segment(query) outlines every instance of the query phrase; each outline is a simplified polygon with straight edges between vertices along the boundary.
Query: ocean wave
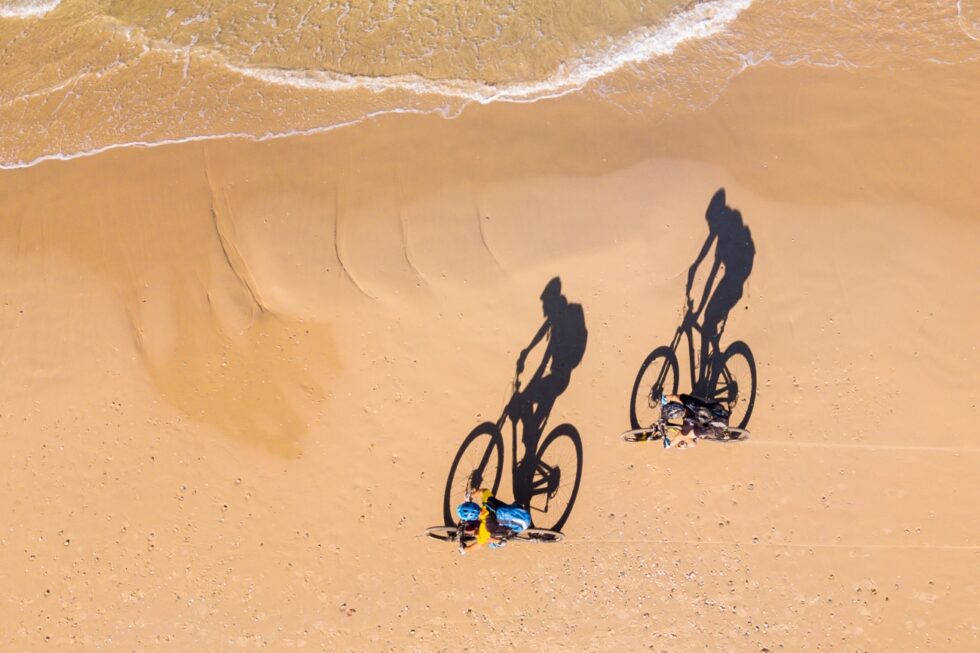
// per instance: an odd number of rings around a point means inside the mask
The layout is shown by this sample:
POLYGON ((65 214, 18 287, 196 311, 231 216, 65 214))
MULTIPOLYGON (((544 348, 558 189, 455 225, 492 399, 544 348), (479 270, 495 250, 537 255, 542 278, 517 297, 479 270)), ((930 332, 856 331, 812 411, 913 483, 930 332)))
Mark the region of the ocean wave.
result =
MULTIPOLYGON (((344 91, 407 92, 418 97, 441 97, 455 102, 425 108, 411 108, 403 105, 369 111, 361 116, 304 128, 292 128, 256 133, 236 131, 190 134, 183 136, 163 136, 150 140, 138 138, 67 152, 53 152, 26 159, 0 161, 0 170, 29 167, 46 161, 69 160, 117 149, 232 138, 260 141, 329 131, 389 114, 439 114, 447 118, 456 117, 469 103, 514 102, 531 102, 560 96, 580 89, 590 82, 626 67, 669 55, 684 42, 708 38, 721 32, 752 4, 752 0, 707 0, 675 14, 659 26, 636 29, 622 38, 594 44, 589 51, 562 65, 541 80, 494 84, 468 79, 430 79, 414 74, 380 77, 337 73, 319 70, 256 67, 234 61, 218 50, 194 44, 179 47, 164 40, 150 39, 138 29, 113 24, 113 29, 141 47, 138 59, 153 51, 185 59, 185 74, 191 58, 205 60, 240 76, 273 85, 330 92, 344 91)), ((68 82, 5 102, 19 101, 67 87, 68 82)), ((101 74, 125 69, 127 62, 119 62, 101 74)), ((92 77, 92 71, 86 71, 85 76, 92 77)))
POLYGON ((41 16, 49 12, 59 5, 62 0, 0 0, 0 18, 33 18, 41 16))
POLYGON ((559 67, 551 74, 542 80, 501 84, 492 84, 466 79, 432 79, 414 74, 378 77, 346 74, 331 71, 248 66, 228 61, 223 65, 240 75, 274 85, 331 91, 365 90, 377 93, 392 91, 457 98, 484 104, 497 101, 510 102, 527 102, 556 97, 581 89, 590 81, 610 74, 632 64, 638 64, 656 57, 669 55, 685 41, 708 38, 722 31, 752 4, 752 0, 709 0, 674 15, 664 25, 638 29, 604 48, 596 47, 593 51, 559 67))

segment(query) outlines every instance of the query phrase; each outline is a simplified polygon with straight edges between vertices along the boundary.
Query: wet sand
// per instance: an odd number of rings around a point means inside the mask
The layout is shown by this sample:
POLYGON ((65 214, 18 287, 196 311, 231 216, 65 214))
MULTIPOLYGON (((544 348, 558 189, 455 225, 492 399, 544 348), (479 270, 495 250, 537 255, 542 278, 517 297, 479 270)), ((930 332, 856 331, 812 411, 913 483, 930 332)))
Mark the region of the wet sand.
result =
MULTIPOLYGON (((651 122, 595 98, 572 96, 537 104, 472 107, 457 118, 390 116, 329 133, 258 143, 232 139, 124 151, 0 172, 0 338, 3 448, 0 649, 167 649, 460 650, 475 642, 530 643, 542 650, 970 650, 978 645, 980 527, 974 517, 978 488, 976 305, 980 224, 976 219, 977 64, 883 70, 759 66, 734 79, 712 106, 651 122), (421 533, 440 522, 448 467, 467 432, 502 411, 518 354, 542 323, 540 291, 558 274, 567 298, 584 306, 589 346, 548 421, 573 423, 583 443, 582 484, 559 545, 509 547, 464 557, 421 533), (758 387, 748 441, 678 451, 621 442, 633 378, 647 353, 670 340, 681 318, 686 275, 708 232, 704 216, 710 198, 721 187, 751 230, 757 256, 742 297, 728 317, 722 342, 747 342, 757 363, 758 387)), ((508 470, 499 494, 511 498, 508 470)))

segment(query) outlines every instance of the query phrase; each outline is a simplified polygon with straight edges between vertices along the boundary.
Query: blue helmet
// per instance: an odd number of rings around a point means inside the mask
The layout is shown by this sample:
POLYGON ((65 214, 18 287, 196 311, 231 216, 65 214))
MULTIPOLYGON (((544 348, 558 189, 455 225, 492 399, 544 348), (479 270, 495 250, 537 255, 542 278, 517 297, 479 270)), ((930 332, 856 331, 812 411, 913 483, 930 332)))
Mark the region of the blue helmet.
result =
POLYGON ((481 508, 476 502, 468 501, 458 505, 456 508, 456 514, 461 521, 474 521, 480 519, 481 508))

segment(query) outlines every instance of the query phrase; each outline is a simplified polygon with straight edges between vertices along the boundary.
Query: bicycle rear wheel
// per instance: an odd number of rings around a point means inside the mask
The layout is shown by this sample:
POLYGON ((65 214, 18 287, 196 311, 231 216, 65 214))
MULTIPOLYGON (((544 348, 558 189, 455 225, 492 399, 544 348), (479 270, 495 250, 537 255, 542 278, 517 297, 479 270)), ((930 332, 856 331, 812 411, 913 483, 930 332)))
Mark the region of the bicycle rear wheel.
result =
POLYGON ((735 428, 728 428, 729 434, 728 441, 743 441, 748 439, 750 434, 748 430, 735 428))
POLYGON ((722 404, 730 412, 729 423, 738 429, 744 429, 750 420, 757 391, 757 374, 754 358, 748 346, 743 341, 735 341, 728 346, 723 355, 722 364, 717 367, 716 376, 711 385, 713 394, 709 398, 722 404))
POLYGON ((533 528, 529 528, 512 537, 512 539, 535 543, 554 543, 561 542, 564 538, 563 534, 553 530, 533 528))
POLYGON ((456 522, 454 507, 464 500, 466 492, 471 488, 488 488, 495 494, 499 487, 503 469, 503 438, 495 423, 485 422, 476 427, 463 441, 453 461, 446 484, 443 509, 445 526, 453 526, 456 522))
POLYGON ((650 353, 641 365, 633 386, 630 399, 630 422, 632 430, 650 427, 660 418, 660 400, 662 394, 676 394, 678 387, 678 365, 675 354, 670 347, 662 346, 650 353))
POLYGON ((723 442, 733 442, 742 441, 748 439, 749 433, 747 430, 735 428, 716 428, 701 436, 701 439, 723 442))

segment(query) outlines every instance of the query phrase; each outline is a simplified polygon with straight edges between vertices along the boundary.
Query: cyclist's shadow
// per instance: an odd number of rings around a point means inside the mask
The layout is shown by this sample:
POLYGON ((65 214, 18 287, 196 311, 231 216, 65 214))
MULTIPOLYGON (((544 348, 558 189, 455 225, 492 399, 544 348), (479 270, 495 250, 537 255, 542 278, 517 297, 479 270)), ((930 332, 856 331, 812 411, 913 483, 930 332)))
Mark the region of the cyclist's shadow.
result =
POLYGON ((731 424, 740 428, 747 427, 754 405, 757 386, 757 370, 752 352, 743 341, 734 341, 723 350, 720 341, 732 309, 740 301, 755 259, 755 247, 751 233, 740 212, 727 205, 723 187, 712 196, 705 214, 709 232, 695 260, 689 268, 686 286, 686 310, 670 344, 656 348, 645 358, 634 383, 630 402, 630 421, 633 429, 647 428, 659 418, 661 395, 689 391, 693 395, 723 404, 732 414, 731 424), (696 277, 713 249, 714 255, 705 277, 704 288, 696 305, 692 298, 696 277), (678 349, 688 354, 690 376, 681 383, 678 349))
POLYGON ((510 422, 512 449, 512 488, 515 503, 528 507, 536 527, 559 531, 569 517, 576 498, 582 475, 582 441, 577 429, 568 423, 557 425, 541 440, 556 399, 568 388, 572 371, 581 361, 588 341, 582 305, 569 303, 561 291, 561 280, 556 276, 547 285, 541 296, 545 321, 518 358, 512 394, 498 421, 481 423, 464 440, 453 462, 447 481, 444 499, 444 521, 448 526, 454 523, 453 509, 470 487, 489 488, 496 494, 503 475, 504 423, 510 422), (544 354, 523 387, 520 379, 528 353, 540 345, 544 347, 544 354), (522 454, 518 457, 518 431, 523 445, 522 454))
POLYGON ((704 217, 710 230, 701 249, 689 270, 686 289, 690 310, 696 315, 701 314, 701 354, 705 362, 693 388, 693 394, 707 396, 715 389, 707 385, 712 381, 704 373, 716 365, 721 355, 720 340, 731 311, 742 297, 745 285, 752 270, 755 256, 755 247, 749 227, 745 224, 741 212, 727 205, 725 189, 720 187, 711 198, 704 217), (697 272, 713 246, 715 254, 699 301, 696 308, 690 300, 697 272))

